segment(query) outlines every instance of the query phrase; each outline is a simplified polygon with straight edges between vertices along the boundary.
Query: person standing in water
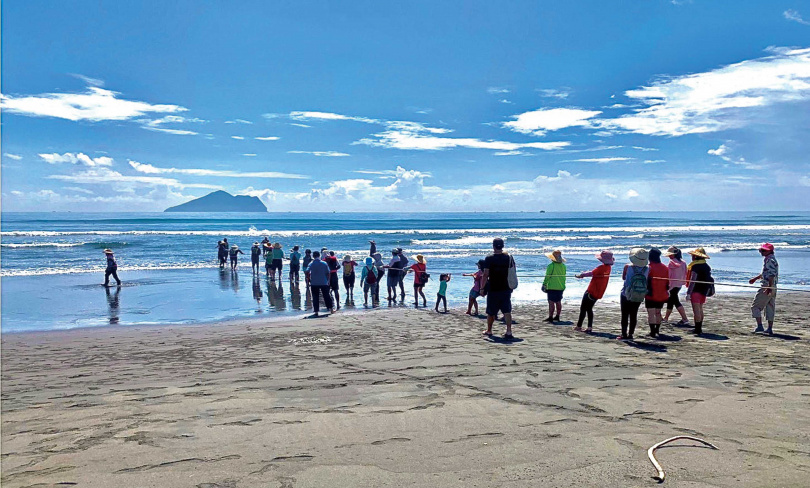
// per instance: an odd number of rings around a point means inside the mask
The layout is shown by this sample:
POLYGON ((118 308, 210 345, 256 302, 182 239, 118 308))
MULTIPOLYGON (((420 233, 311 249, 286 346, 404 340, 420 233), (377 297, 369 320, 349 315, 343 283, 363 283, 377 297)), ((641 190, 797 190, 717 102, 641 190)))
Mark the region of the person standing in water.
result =
POLYGON ((290 281, 294 281, 297 283, 299 280, 301 254, 299 251, 300 247, 296 245, 292 249, 292 251, 289 256, 289 266, 290 270, 289 273, 290 281))
POLYGON ((308 290, 309 289, 310 283, 310 278, 309 267, 312 261, 313 261, 312 252, 310 249, 306 249, 303 257, 302 262, 305 279, 305 284, 308 290))
POLYGON ((262 241, 261 244, 262 252, 265 257, 267 253, 271 251, 272 247, 268 236, 265 236, 262 241))
POLYGON ((117 263, 115 259, 113 251, 110 249, 106 249, 102 252, 106 255, 106 263, 104 287, 109 287, 109 279, 111 275, 116 280, 117 286, 121 286, 121 281, 117 274, 117 263))
POLYGON ((438 314, 439 310, 439 304, 443 302, 444 309, 444 313, 447 313, 447 301, 446 296, 447 288, 448 284, 451 279, 451 274, 440 274, 440 285, 439 290, 437 294, 437 299, 435 307, 435 310, 438 314))
POLYGON ((236 270, 238 263, 238 254, 244 254, 244 252, 239 249, 237 245, 233 245, 229 251, 230 257, 230 264, 232 270, 236 270))
POLYGON ((648 293, 645 297, 645 306, 648 316, 648 322, 650 329, 650 337, 655 338, 659 336, 662 319, 661 311, 669 296, 669 270, 661 261, 661 251, 656 248, 652 248, 648 253, 649 266, 648 279, 648 293))
POLYGON ((258 241, 253 243, 251 250, 251 258, 252 272, 258 276, 260 269, 260 262, 262 255, 262 250, 258 241))
POLYGON ((614 257, 612 252, 604 249, 601 253, 596 255, 596 259, 602 263, 591 271, 576 275, 576 278, 581 279, 587 277, 592 277, 588 287, 582 299, 579 318, 574 329, 578 331, 582 331, 582 326, 587 314, 588 325, 584 332, 591 333, 593 325, 594 317, 593 308, 597 301, 603 297, 608 284, 612 267, 614 263, 614 257))
POLYGON ((423 255, 419 254, 416 256, 417 262, 409 268, 408 272, 414 272, 414 281, 413 285, 414 291, 415 307, 418 308, 419 300, 419 296, 421 296, 423 301, 423 307, 426 307, 426 297, 424 293, 424 287, 429 277, 426 271, 426 260, 423 255))
POLYGON ((404 252, 402 248, 397 248, 397 253, 400 259, 400 264, 399 269, 403 270, 399 272, 399 283, 401 300, 404 302, 406 295, 404 286, 405 272, 408 268, 409 259, 404 252))
POLYGON ((353 304, 353 290, 356 278, 355 273, 355 268, 358 264, 348 254, 343 257, 342 265, 343 271, 343 281, 347 296, 347 301, 353 304))
POLYGON ((279 283, 282 279, 283 263, 284 253, 282 247, 280 243, 277 242, 273 244, 271 252, 272 258, 271 269, 271 273, 277 273, 279 283))
POLYGON ((371 292, 372 301, 372 305, 377 302, 376 298, 378 289, 377 273, 373 258, 369 256, 365 260, 365 264, 361 271, 361 285, 363 289, 364 297, 364 305, 368 307, 368 302, 369 292, 371 292))
POLYGON ((552 261, 547 267, 542 289, 547 293, 547 298, 549 306, 549 317, 544 321, 551 323, 560 321, 563 293, 565 289, 566 276, 566 261, 562 256, 559 249, 545 255, 552 261))
POLYGON ((222 239, 224 240, 219 241, 217 246, 218 252, 218 256, 220 268, 224 268, 227 261, 229 250, 228 241, 227 243, 227 238, 222 239))
POLYGON ((754 284, 757 280, 761 280, 761 287, 758 291, 752 303, 752 315, 758 324, 753 333, 759 333, 764 332, 769 335, 773 335, 773 325, 775 317, 775 298, 776 298, 779 269, 778 263, 774 254, 774 246, 768 242, 760 246, 759 251, 764 260, 762 271, 759 275, 749 280, 749 284, 754 284), (762 319, 762 310, 765 309, 765 314, 768 325, 767 331, 764 329, 762 319))
POLYGON ((467 315, 472 315, 472 310, 474 306, 475 311, 474 315, 477 316, 479 312, 477 298, 481 296, 482 288, 482 281, 484 260, 479 260, 477 263, 478 270, 474 273, 464 273, 462 276, 473 278, 473 285, 468 296, 468 308, 466 312, 467 315))
POLYGON ((669 258, 668 271, 669 285, 667 305, 667 310, 663 319, 664 322, 669 322, 669 318, 674 308, 680 314, 681 320, 674 325, 679 326, 690 326, 685 310, 679 299, 679 293, 682 287, 686 285, 687 264, 682 259, 682 253, 680 249, 674 246, 670 246, 665 254, 669 258))
POLYGON ((329 286, 334 296, 334 301, 336 310, 340 309, 339 281, 338 274, 338 270, 340 269, 340 265, 334 251, 330 251, 325 261, 330 271, 330 277, 329 286))
POLYGON ((637 323, 637 314, 640 307, 648 293, 648 251, 641 248, 634 248, 630 253, 629 257, 630 263, 624 266, 622 276, 624 283, 620 298, 621 320, 621 336, 616 339, 623 340, 632 340, 637 323))
POLYGON ((711 268, 706 261, 710 258, 702 247, 689 252, 692 260, 688 265, 687 276, 688 287, 687 294, 692 306, 693 312, 693 317, 695 322, 694 333, 698 335, 702 334, 702 330, 704 315, 704 305, 713 288, 713 279, 711 275, 711 268))
POLYGON ((396 291, 397 286, 400 282, 400 274, 403 274, 402 262, 397 249, 392 249, 392 257, 389 263, 386 267, 388 269, 387 282, 388 301, 395 301, 397 292, 396 291))
POLYGON ((383 282, 383 278, 385 275, 385 266, 382 260, 381 253, 375 252, 372 256, 374 260, 374 265, 376 269, 377 275, 377 286, 375 291, 375 295, 374 299, 379 303, 380 297, 379 295, 380 291, 380 286, 383 282))

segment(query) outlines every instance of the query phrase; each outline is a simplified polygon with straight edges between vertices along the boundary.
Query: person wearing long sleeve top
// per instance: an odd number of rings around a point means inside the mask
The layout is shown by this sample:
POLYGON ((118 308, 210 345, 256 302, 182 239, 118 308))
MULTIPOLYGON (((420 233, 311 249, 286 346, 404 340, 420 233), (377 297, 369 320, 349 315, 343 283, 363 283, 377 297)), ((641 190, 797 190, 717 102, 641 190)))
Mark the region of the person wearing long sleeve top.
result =
POLYGON ((319 295, 323 295, 324 304, 330 313, 334 313, 332 300, 330 294, 330 270, 327 264, 320 259, 320 252, 316 251, 312 253, 313 260, 309 266, 309 276, 315 316, 319 316, 319 295))
POLYGON ((757 280, 761 280, 761 287, 758 291, 752 304, 752 315, 755 319, 757 323, 757 328, 753 331, 756 333, 764 332, 769 335, 773 335, 772 329, 775 316, 775 302, 779 270, 779 266, 774 253, 774 245, 767 243, 761 245, 759 251, 764 259, 762 272, 757 276, 749 280, 749 284, 754 284, 757 280), (762 314, 764 308, 768 326, 767 330, 763 329, 762 314))

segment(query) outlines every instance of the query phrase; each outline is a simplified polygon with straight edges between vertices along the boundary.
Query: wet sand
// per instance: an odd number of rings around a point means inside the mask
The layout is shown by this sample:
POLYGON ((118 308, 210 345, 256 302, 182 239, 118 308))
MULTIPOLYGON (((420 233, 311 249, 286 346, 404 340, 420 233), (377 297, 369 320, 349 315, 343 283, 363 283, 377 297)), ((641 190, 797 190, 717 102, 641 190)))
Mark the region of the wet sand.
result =
MULTIPOLYGON (((414 486, 653 486, 655 473, 646 456, 647 447, 673 435, 696 435, 720 447, 718 451, 697 447, 661 448, 657 456, 667 473, 666 486, 806 486, 810 470, 810 352, 810 295, 784 293, 779 296, 776 338, 751 335, 750 296, 718 296, 708 303, 704 338, 665 324, 663 340, 641 339, 647 322, 642 320, 634 344, 613 340, 618 330, 618 306, 598 303, 595 335, 588 336, 563 325, 540 324, 546 307, 523 307, 516 310, 515 342, 487 341, 480 334, 485 322, 454 309, 447 315, 421 310, 397 309, 284 322, 235 322, 205 326, 125 327, 2 335, 2 486, 161 487, 223 488, 227 487, 414 486)), ((575 320, 574 300, 566 303, 563 319, 575 320)))

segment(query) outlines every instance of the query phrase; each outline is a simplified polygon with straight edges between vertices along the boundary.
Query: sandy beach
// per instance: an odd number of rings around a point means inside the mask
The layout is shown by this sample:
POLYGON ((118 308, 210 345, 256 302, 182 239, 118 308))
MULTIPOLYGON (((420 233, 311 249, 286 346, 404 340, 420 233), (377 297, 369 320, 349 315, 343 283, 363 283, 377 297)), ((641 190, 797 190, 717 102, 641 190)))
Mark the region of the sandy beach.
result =
MULTIPOLYGON (((483 320, 454 309, 448 314, 397 308, 303 320, 231 322, 201 326, 87 328, 65 331, 2 335, 2 485, 9 488, 34 486, 230 488, 234 487, 413 486, 655 486, 646 451, 652 444, 675 435, 695 435, 715 444, 719 451, 696 447, 661 448, 657 456, 667 473, 666 486, 806 486, 810 470, 810 329, 807 325, 810 295, 784 293, 779 296, 776 338, 751 335, 750 296, 718 296, 708 303, 703 338, 665 324, 663 340, 641 339, 647 324, 641 313, 635 344, 613 340, 619 328, 617 304, 597 304, 594 336, 575 332, 570 325, 541 325, 546 306, 526 306, 516 309, 515 343, 482 338, 483 320)), ((569 298, 562 319, 574 320, 578 305, 569 298)))

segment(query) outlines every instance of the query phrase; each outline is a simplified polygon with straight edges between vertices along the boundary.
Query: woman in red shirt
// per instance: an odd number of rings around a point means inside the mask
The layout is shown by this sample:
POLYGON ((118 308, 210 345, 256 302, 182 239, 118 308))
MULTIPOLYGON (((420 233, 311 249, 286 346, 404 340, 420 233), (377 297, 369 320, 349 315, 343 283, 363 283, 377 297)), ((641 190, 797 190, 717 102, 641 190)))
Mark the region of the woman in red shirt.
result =
POLYGON ((587 314, 588 326, 584 333, 591 333, 594 319, 593 308, 597 301, 603 297, 610 278, 611 268, 614 263, 613 252, 604 250, 595 256, 602 264, 591 271, 576 275, 576 278, 593 277, 582 299, 579 318, 577 324, 574 329, 578 331, 582 331, 582 325, 587 314))
POLYGON ((649 293, 645 296, 645 305, 648 315, 648 321, 650 328, 650 337, 658 337, 662 320, 662 310, 669 298, 669 271, 667 266, 661 263, 661 250, 654 248, 649 251, 649 263, 648 286, 649 293))
POLYGON ((414 272, 414 297, 415 301, 414 305, 418 308, 419 298, 420 294, 423 301, 423 307, 426 307, 426 297, 423 290, 425 285, 426 278, 429 276, 426 272, 426 260, 423 255, 419 254, 416 257, 417 263, 411 266, 408 272, 414 272))

